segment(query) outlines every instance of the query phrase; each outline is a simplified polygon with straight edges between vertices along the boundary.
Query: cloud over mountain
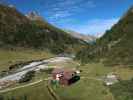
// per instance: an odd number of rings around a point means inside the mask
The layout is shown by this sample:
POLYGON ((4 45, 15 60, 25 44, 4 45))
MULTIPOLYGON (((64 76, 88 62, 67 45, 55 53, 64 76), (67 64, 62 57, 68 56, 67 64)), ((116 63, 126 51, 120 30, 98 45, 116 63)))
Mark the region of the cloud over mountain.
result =
POLYGON ((85 7, 89 7, 92 8, 96 6, 96 5, 93 1, 87 0, 72 0, 74 1, 70 0, 56 0, 56 4, 50 3, 47 4, 47 7, 48 5, 50 9, 49 10, 49 19, 51 20, 55 20, 53 21, 58 20, 60 20, 60 18, 65 18, 70 19, 68 18, 76 14, 81 11, 84 11, 85 9, 85 7))

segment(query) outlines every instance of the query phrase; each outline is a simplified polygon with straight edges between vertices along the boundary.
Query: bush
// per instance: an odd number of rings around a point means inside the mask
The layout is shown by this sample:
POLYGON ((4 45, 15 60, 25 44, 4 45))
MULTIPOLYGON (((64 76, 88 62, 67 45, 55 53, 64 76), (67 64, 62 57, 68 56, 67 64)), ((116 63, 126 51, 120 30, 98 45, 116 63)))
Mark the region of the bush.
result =
POLYGON ((116 99, 117 100, 133 100, 133 79, 131 80, 123 80, 122 82, 122 80, 118 83, 115 84, 110 87, 110 90, 116 99))
POLYGON ((32 80, 32 79, 35 75, 35 71, 30 71, 26 73, 19 81, 19 83, 27 82, 31 80, 32 80))

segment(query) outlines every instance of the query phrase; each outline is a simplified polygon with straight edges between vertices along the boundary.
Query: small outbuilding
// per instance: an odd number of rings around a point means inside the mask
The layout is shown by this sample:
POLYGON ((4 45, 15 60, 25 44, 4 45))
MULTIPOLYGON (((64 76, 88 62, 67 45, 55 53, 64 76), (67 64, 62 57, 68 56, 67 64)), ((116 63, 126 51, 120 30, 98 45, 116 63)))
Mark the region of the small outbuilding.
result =
POLYGON ((79 71, 73 70, 74 69, 62 68, 55 68, 52 72, 52 74, 53 80, 57 81, 59 84, 64 85, 70 85, 74 83, 79 80, 80 80, 79 71))

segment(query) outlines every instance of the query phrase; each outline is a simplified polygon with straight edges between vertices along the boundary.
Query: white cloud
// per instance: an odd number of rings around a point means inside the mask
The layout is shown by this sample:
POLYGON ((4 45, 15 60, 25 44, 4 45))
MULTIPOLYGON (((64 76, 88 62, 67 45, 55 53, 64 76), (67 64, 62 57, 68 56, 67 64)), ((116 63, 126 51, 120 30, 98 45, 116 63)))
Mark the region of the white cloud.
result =
POLYGON ((111 26, 119 20, 119 18, 103 19, 97 19, 89 20, 85 22, 82 22, 82 23, 78 21, 79 20, 72 16, 75 15, 80 15, 78 14, 82 12, 83 11, 84 13, 84 10, 88 10, 88 8, 93 8, 97 6, 94 1, 90 0, 54 0, 57 2, 55 3, 47 4, 47 5, 49 9, 47 13, 48 17, 48 19, 51 23, 55 25, 60 26, 63 28, 66 28, 74 30, 82 33, 94 35, 99 37, 99 36, 103 35, 104 32, 110 28, 111 28, 111 26))
POLYGON ((105 31, 109 29, 116 23, 118 23, 116 22, 120 19, 118 18, 114 18, 110 19, 96 19, 87 21, 85 24, 74 26, 70 28, 81 33, 90 34, 98 37, 102 36, 105 32, 105 31))
MULTIPOLYGON (((72 15, 67 11, 58 11, 58 13, 56 13, 49 17, 50 19, 57 20, 61 18, 68 17, 72 15)), ((63 18, 63 20, 64 20, 64 19, 63 18)))
POLYGON ((85 6, 91 8, 97 7, 96 6, 96 4, 92 1, 88 0, 90 1, 86 1, 86 2, 80 4, 81 6, 85 6))
POLYGON ((50 9, 49 10, 49 19, 53 20, 57 20, 57 21, 61 19, 62 18, 68 18, 73 15, 83 10, 84 10, 85 7, 89 7, 92 8, 96 6, 96 5, 93 1, 87 0, 56 0, 56 3, 54 4, 50 4, 48 5, 50 9))

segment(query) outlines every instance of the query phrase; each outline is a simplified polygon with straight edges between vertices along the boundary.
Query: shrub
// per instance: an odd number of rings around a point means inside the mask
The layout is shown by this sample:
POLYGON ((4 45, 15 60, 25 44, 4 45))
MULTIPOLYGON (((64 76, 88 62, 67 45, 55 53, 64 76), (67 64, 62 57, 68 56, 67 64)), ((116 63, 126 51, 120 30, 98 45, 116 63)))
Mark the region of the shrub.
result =
POLYGON ((35 75, 35 71, 30 71, 26 73, 19 81, 19 83, 27 82, 31 80, 32 80, 32 79, 35 75))

